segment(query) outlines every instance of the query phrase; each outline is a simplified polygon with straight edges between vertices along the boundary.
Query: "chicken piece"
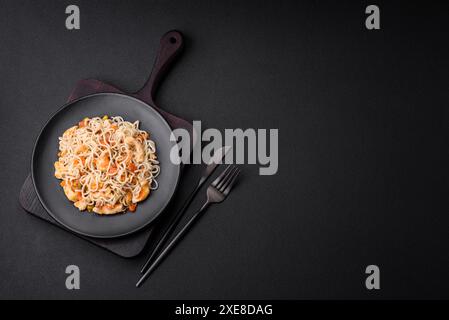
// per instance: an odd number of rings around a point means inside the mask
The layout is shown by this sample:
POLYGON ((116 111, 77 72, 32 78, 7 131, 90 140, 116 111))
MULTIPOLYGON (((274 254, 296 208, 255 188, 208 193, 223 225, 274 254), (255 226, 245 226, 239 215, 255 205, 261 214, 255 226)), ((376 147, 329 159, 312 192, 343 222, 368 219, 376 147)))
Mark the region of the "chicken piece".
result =
POLYGON ((62 175, 64 170, 64 168, 61 162, 57 161, 54 163, 55 173, 56 174, 54 174, 57 179, 62 179, 62 175))
POLYGON ((78 201, 78 196, 77 192, 75 192, 69 184, 65 184, 63 187, 64 192, 67 197, 70 201, 74 202, 78 201))
POLYGON ((74 203, 75 208, 76 207, 81 211, 86 210, 87 206, 87 204, 84 200, 80 200, 74 203))
POLYGON ((109 163, 110 161, 108 153, 103 153, 100 157, 96 162, 97 169, 98 169, 104 172, 105 171, 108 169, 109 163))
POLYGON ((125 201, 126 205, 130 205, 132 202, 132 192, 128 191, 125 196, 125 201))
MULTIPOLYGON (((99 192, 101 191, 97 191, 92 193, 92 197, 97 200, 98 199, 102 198, 106 198, 109 199, 111 195, 112 192, 110 188, 107 188, 106 190, 99 192)), ((101 184, 100 182, 99 187, 102 188, 102 183, 101 184)))
POLYGON ((144 161, 145 154, 143 145, 136 139, 132 137, 128 136, 129 137, 126 137, 124 141, 126 145, 127 145, 133 149, 136 161, 140 163, 144 161))
POLYGON ((89 150, 87 146, 83 144, 83 145, 78 146, 75 151, 76 154, 78 155, 82 153, 84 153, 89 150))
POLYGON ((143 185, 142 184, 141 190, 137 196, 133 196, 132 201, 132 202, 136 203, 144 200, 149 196, 150 192, 150 188, 148 183, 147 183, 143 185))
POLYGON ((93 210, 95 213, 109 215, 118 213, 124 210, 123 205, 124 204, 119 203, 117 204, 112 206, 110 205, 105 205, 99 208, 98 207, 94 207, 93 210))

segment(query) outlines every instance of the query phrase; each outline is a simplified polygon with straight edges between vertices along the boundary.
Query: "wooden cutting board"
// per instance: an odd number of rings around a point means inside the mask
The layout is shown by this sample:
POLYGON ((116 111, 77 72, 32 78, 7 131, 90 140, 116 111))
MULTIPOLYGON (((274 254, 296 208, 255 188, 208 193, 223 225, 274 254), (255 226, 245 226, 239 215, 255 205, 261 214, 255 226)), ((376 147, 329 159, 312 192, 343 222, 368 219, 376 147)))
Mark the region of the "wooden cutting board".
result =
MULTIPOLYGON (((192 127, 191 123, 185 120, 163 110, 156 105, 155 100, 155 94, 160 82, 176 58, 182 50, 183 46, 183 38, 181 33, 177 31, 169 31, 161 39, 158 54, 151 73, 148 80, 141 90, 135 93, 126 93, 119 89, 109 84, 99 80, 93 79, 88 79, 79 81, 68 98, 68 103, 82 97, 96 93, 109 92, 126 94, 137 98, 149 104, 158 110, 170 125, 172 129, 182 128, 187 130, 192 133, 192 127)), ((32 215, 50 223, 94 244, 100 247, 116 254, 122 257, 129 258, 134 257, 141 253, 148 241, 154 227, 153 224, 146 228, 130 235, 124 237, 111 239, 100 239, 87 237, 79 235, 65 228, 53 219, 46 211, 41 204, 38 198, 30 175, 29 174, 21 189, 19 197, 19 201, 24 210, 32 215)))

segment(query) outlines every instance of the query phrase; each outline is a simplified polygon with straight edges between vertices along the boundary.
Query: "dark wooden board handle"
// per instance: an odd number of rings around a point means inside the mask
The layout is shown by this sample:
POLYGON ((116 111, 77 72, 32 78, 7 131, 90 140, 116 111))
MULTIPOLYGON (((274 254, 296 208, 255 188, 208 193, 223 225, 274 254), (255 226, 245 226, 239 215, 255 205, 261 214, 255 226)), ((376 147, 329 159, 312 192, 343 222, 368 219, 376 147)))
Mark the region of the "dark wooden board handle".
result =
POLYGON ((155 94, 161 80, 165 75, 176 58, 182 50, 184 43, 182 34, 178 31, 172 30, 163 35, 160 41, 160 45, 153 68, 148 80, 145 84, 135 95, 137 97, 142 100, 150 103, 151 105, 156 106, 155 101, 155 94))

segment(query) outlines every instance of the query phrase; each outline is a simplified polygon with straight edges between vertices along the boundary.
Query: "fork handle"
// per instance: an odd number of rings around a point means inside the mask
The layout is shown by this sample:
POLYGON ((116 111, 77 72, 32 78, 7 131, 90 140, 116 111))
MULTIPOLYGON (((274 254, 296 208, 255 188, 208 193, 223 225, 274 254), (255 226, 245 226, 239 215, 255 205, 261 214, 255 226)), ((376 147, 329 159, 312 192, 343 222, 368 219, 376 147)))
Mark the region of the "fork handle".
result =
POLYGON ((143 283, 148 277, 157 267, 173 248, 177 245, 184 235, 188 233, 189 230, 211 204, 208 200, 201 208, 200 210, 195 213, 178 233, 174 237, 146 271, 139 280, 136 285, 136 287, 140 287, 143 283))

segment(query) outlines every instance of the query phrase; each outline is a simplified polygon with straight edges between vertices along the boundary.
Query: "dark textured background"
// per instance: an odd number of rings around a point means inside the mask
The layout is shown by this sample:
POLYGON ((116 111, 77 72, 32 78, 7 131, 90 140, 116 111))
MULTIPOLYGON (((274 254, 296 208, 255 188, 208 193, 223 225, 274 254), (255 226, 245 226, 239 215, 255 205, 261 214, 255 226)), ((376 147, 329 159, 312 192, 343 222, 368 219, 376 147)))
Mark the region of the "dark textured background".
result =
MULTIPOLYGON (((0 298, 148 298, 152 299, 205 298, 448 298, 448 206, 447 202, 448 92, 448 29, 449 6, 440 2, 409 2, 375 1, 381 7, 381 31, 368 31, 365 27, 365 7, 371 2, 271 1, 22 1, 0 0, 0 151, 0 298), (209 212, 141 289, 133 288, 143 259, 123 260, 24 213, 17 200, 21 184, 28 173, 31 151, 35 137, 48 117, 63 104, 77 80, 90 77, 102 79, 128 90, 136 90, 147 78, 161 34, 175 27, 186 35, 187 49, 162 86, 158 98, 161 107, 189 119, 202 119, 204 127, 229 128, 280 128, 280 166, 278 175, 267 177, 257 176, 257 166, 246 166, 241 184, 226 202, 213 208, 209 212), (376 263, 381 269, 381 290, 374 292, 364 289, 365 266, 376 263), (65 30, 65 6, 77 3, 81 10, 81 31, 65 30), (81 291, 65 290, 65 266, 75 264, 81 268, 81 291)), ((176 200, 182 200, 198 173, 198 167, 188 170, 176 200)), ((198 207, 205 198, 202 194, 193 207, 198 207)))

